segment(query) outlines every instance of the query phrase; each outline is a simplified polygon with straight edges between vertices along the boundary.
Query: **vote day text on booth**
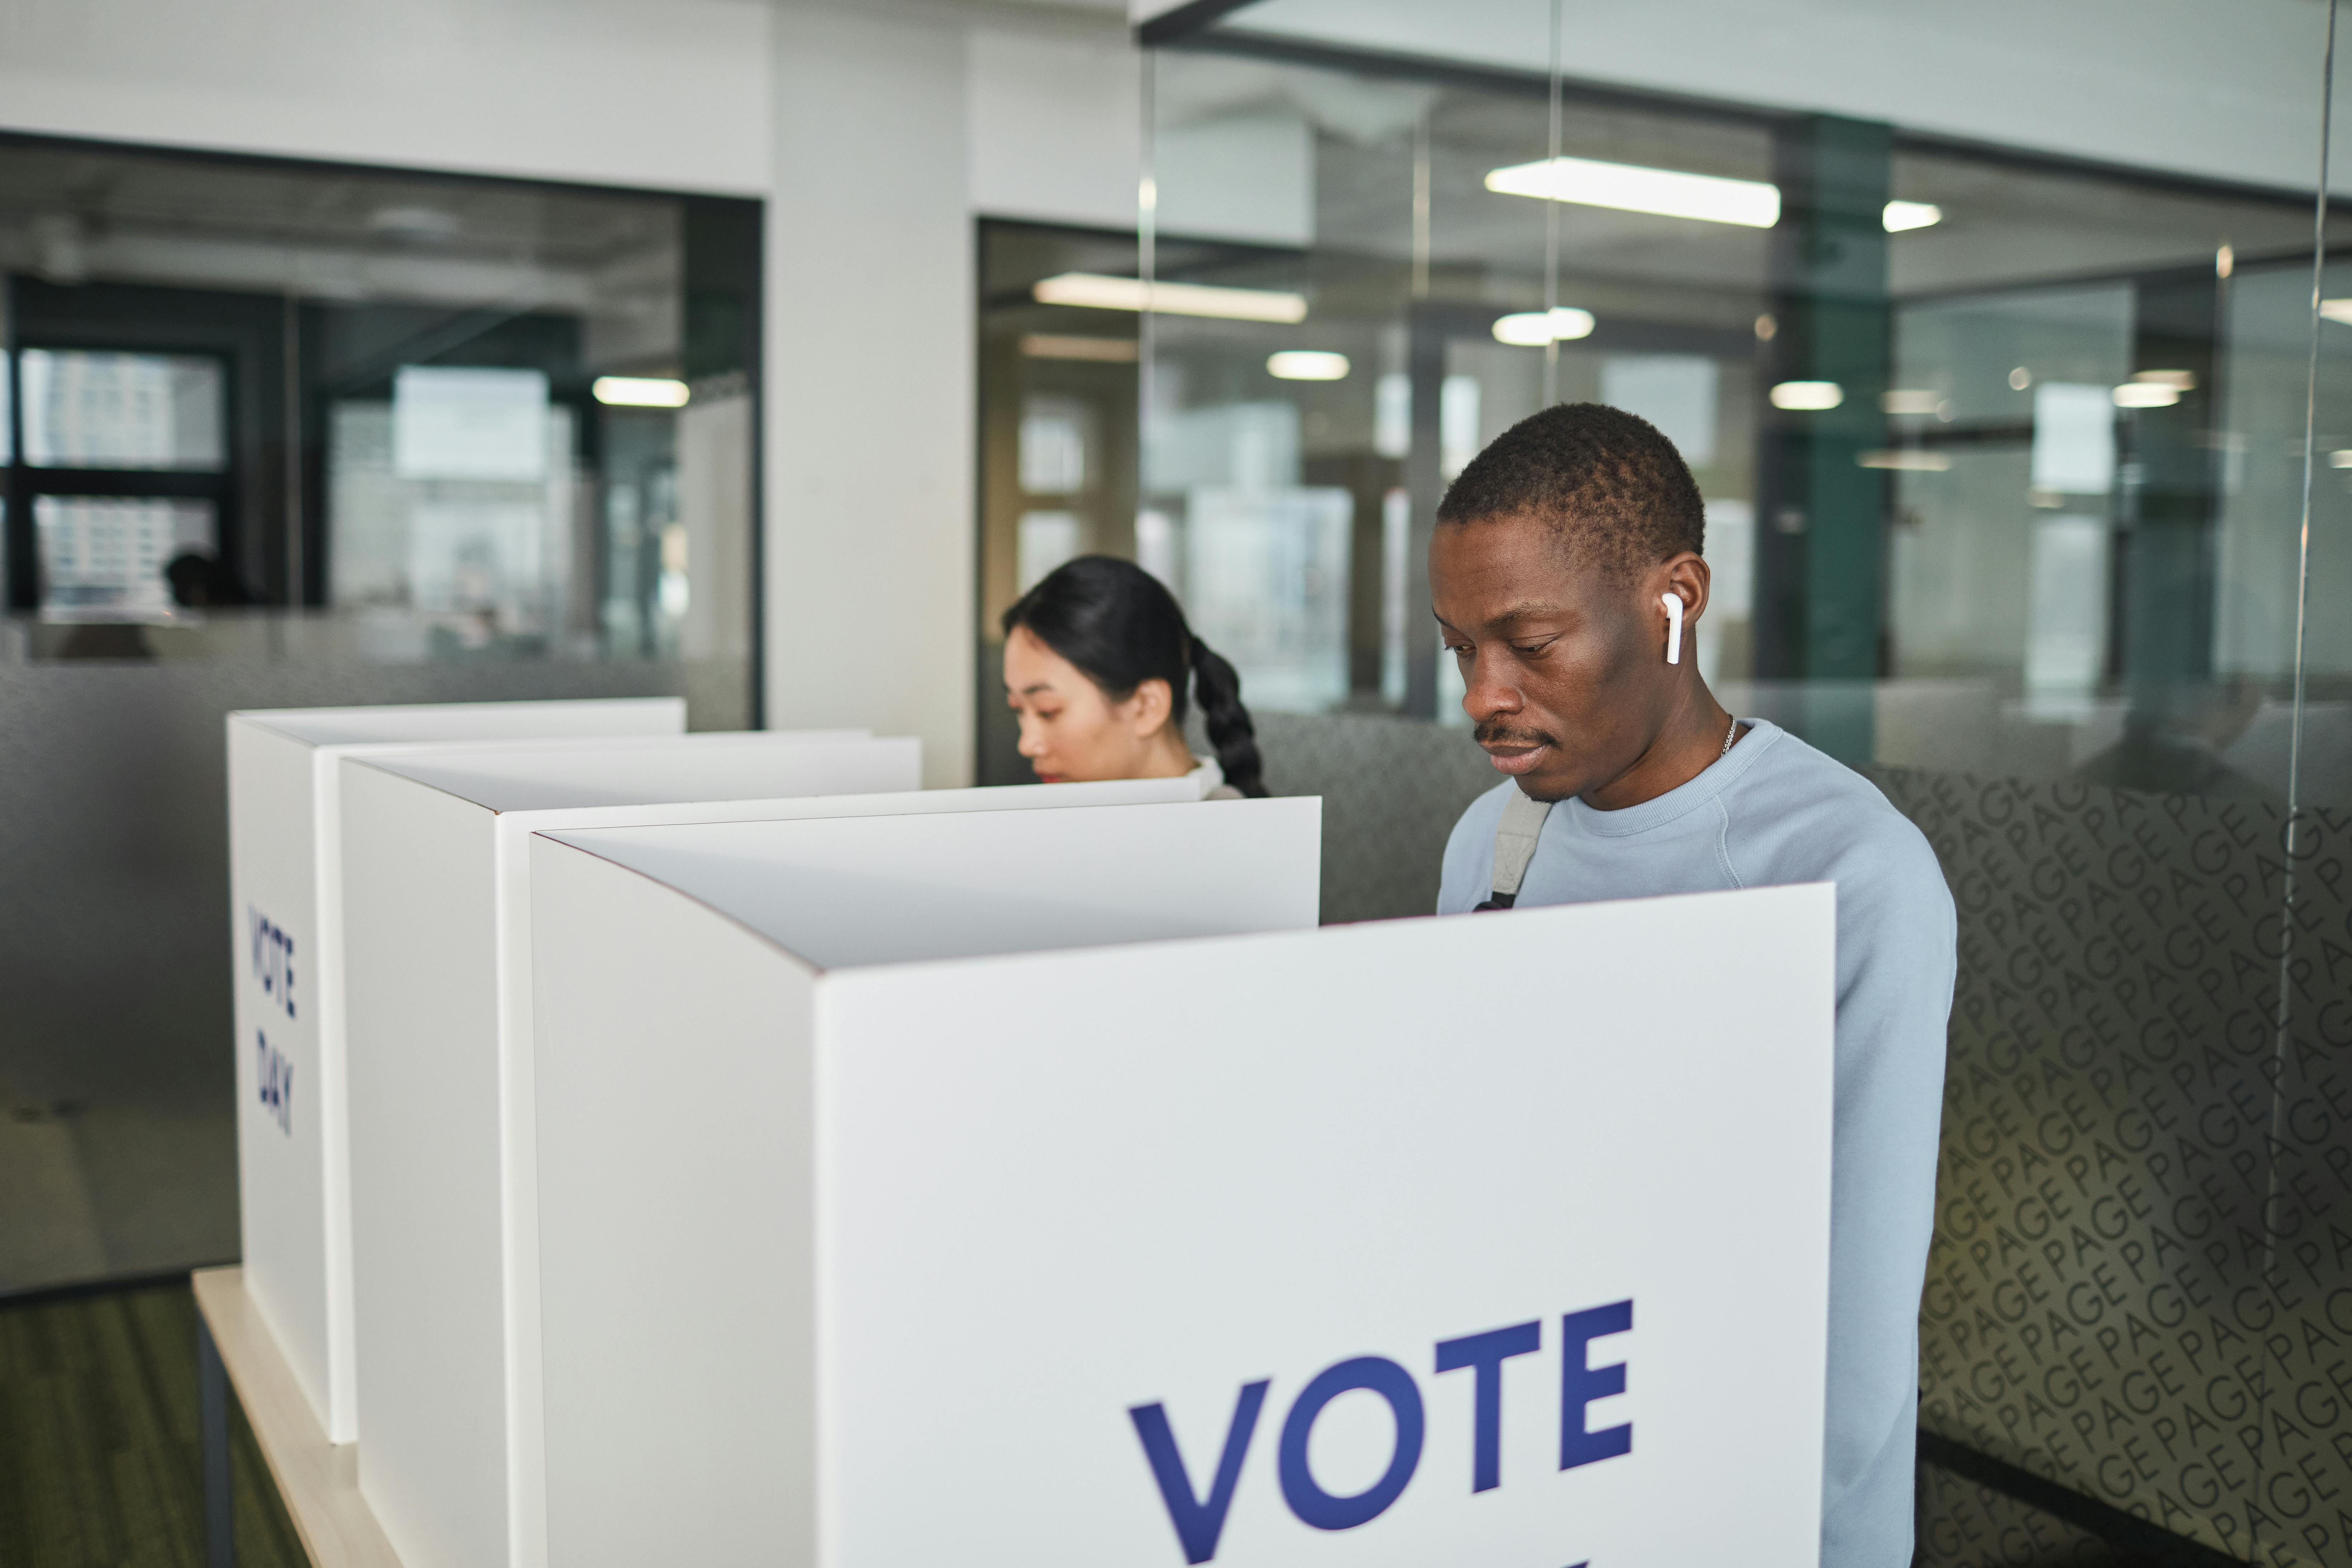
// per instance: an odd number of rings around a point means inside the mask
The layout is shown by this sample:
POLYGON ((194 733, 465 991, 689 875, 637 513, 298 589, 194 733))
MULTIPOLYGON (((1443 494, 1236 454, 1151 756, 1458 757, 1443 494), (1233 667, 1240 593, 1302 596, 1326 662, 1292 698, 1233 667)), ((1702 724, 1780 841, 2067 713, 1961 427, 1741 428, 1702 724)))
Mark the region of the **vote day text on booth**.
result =
POLYGON ((243 1276, 322 1430, 337 1444, 357 1437, 353 1371, 342 967, 340 760, 532 745, 551 739, 683 734, 688 712, 681 698, 404 705, 240 711, 227 715, 233 1002, 243 1276))

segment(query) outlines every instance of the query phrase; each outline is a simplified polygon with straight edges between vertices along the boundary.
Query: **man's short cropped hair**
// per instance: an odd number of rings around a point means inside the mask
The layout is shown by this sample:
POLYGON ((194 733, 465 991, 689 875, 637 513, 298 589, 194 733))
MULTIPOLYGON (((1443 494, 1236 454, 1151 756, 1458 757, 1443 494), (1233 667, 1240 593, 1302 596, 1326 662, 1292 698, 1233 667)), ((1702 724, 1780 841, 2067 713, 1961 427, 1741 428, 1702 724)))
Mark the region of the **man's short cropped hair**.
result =
POLYGON ((1572 558, 1623 579, 1684 552, 1704 552, 1704 506, 1696 480, 1673 443, 1647 420, 1599 403, 1557 405, 1520 421, 1486 447, 1450 485, 1437 510, 1440 524, 1464 524, 1526 515, 1549 522, 1572 558))

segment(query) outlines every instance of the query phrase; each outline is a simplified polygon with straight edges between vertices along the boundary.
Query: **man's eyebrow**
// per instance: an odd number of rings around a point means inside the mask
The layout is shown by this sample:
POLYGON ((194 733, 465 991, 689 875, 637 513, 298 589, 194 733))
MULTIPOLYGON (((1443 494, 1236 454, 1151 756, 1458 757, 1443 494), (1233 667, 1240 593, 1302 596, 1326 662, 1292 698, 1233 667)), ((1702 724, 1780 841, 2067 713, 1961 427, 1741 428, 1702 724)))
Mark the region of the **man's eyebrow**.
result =
MULTIPOLYGON (((1486 619, 1484 624, 1492 626, 1530 618, 1555 617, 1567 613, 1565 606, 1550 601, 1528 600, 1517 603, 1486 619)), ((1433 619, 1446 629, 1459 629, 1433 609, 1433 619)))

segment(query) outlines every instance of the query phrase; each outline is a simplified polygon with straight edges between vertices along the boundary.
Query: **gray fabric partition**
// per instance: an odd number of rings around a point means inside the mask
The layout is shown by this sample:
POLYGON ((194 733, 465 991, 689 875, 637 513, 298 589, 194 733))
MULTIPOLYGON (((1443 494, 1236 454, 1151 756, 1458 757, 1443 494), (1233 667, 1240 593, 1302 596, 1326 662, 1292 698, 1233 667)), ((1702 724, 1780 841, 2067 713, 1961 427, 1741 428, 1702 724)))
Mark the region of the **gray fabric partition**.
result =
POLYGON ((1465 729, 1375 715, 1308 716, 1266 713, 1255 717, 1267 784, 1273 794, 1324 797, 1323 921, 1331 922, 1428 914, 1433 910, 1445 838, 1465 806, 1501 780, 1465 729))

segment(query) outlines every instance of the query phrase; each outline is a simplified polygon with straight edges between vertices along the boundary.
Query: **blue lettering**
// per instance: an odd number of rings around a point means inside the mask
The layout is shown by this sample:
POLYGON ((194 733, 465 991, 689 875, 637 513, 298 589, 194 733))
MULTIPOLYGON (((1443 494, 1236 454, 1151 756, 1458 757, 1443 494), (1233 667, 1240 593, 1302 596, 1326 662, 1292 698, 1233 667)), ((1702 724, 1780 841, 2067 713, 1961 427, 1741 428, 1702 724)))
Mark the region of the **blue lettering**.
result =
POLYGON ((1365 1356, 1340 1362, 1318 1373, 1299 1394, 1286 1419, 1278 1451, 1278 1470, 1283 1495, 1295 1515, 1309 1526, 1329 1531, 1363 1525, 1385 1510, 1405 1489, 1416 1468, 1423 1446, 1424 1417, 1418 1388, 1405 1369, 1387 1358, 1365 1356), (1379 1394, 1391 1406, 1395 1430, 1392 1458, 1383 1476, 1365 1491, 1342 1498, 1324 1491, 1310 1472, 1307 1450, 1315 1421, 1332 1398, 1358 1388, 1379 1394))
POLYGON ((1133 1406, 1129 1410, 1189 1564, 1197 1564, 1213 1559, 1270 1381, 1263 1379, 1242 1386, 1213 1485, 1206 1499, 1196 1498, 1161 1403, 1133 1406))
POLYGON ((1632 1329, 1633 1303, 1628 1300, 1562 1316, 1562 1382, 1560 1469, 1564 1470, 1632 1452, 1633 1430, 1630 1423, 1594 1433, 1586 1431, 1586 1408, 1591 1402, 1625 1392, 1627 1370, 1622 1363, 1597 1369, 1589 1367, 1589 1341, 1632 1329))
MULTIPOLYGON (((1385 1357, 1363 1355, 1334 1363, 1309 1381, 1292 1402, 1278 1439, 1276 1464, 1282 1498, 1297 1520, 1316 1530, 1343 1531, 1372 1521, 1395 1503, 1416 1472, 1425 1442, 1425 1413, 1422 1394, 1405 1367, 1385 1357), (1365 1490, 1346 1496, 1328 1492, 1312 1473, 1308 1454, 1317 1421, 1333 1399, 1357 1389, 1375 1394, 1390 1406, 1394 1443, 1383 1474, 1365 1490)), ((1204 1495, 1196 1491, 1161 1403, 1137 1405, 1128 1410, 1188 1564, 1206 1563, 1215 1556, 1272 1379, 1242 1384, 1212 1481, 1204 1495)), ((1562 1315, 1561 1327, 1560 1469, 1564 1471, 1633 1452, 1632 1422, 1594 1432, 1586 1430, 1591 1403, 1627 1392, 1626 1363, 1592 1368, 1591 1342, 1633 1329, 1631 1299, 1562 1315)), ((1542 1350, 1542 1321, 1537 1320, 1440 1341, 1433 1346, 1436 1374, 1470 1368, 1474 1372, 1473 1495, 1498 1488, 1501 1482, 1502 1378, 1505 1362, 1542 1350)), ((290 1083, 290 1066, 283 1066, 271 1082, 290 1083)))
POLYGON ((265 1034, 257 1030, 257 1075, 259 1101, 283 1131, 290 1135, 292 1063, 268 1044, 265 1034))
POLYGON ((1474 1440, 1474 1493, 1498 1487, 1502 1363, 1507 1359, 1537 1352, 1540 1347, 1540 1321, 1532 1321, 1438 1342, 1435 1347, 1435 1371, 1441 1373, 1467 1367, 1475 1370, 1474 1440))
POLYGON ((248 924, 253 977, 266 996, 281 1007, 289 1018, 296 1017, 294 954, 295 940, 253 907, 248 905, 248 924))

